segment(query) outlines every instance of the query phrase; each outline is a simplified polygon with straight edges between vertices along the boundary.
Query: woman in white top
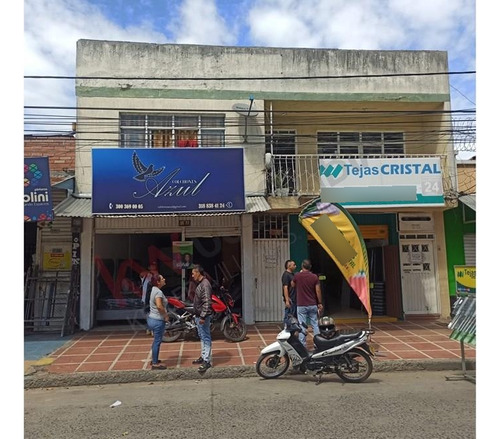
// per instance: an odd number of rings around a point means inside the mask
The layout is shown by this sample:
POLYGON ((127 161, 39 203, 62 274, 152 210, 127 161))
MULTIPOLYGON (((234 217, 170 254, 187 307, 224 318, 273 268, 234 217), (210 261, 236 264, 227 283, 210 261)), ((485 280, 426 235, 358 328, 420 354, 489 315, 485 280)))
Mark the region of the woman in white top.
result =
POLYGON ((151 279, 152 289, 150 299, 150 311, 147 318, 147 323, 149 328, 152 332, 154 337, 152 345, 152 360, 151 365, 153 370, 162 370, 166 368, 159 359, 159 353, 163 335, 165 330, 166 322, 168 322, 167 304, 167 300, 161 289, 166 283, 165 278, 161 275, 153 275, 151 279))

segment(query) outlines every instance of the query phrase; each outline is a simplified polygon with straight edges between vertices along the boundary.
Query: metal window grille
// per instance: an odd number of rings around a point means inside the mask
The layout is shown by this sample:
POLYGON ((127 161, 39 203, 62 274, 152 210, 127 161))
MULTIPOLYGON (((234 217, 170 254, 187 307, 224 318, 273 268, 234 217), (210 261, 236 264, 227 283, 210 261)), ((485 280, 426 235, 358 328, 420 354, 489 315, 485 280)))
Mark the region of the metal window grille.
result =
POLYGON ((120 136, 121 146, 126 148, 143 147, 157 148, 176 147, 225 147, 225 115, 186 115, 178 114, 165 115, 133 114, 121 113, 120 118, 120 136))
POLYGON ((399 132, 386 133, 382 132, 317 132, 317 140, 318 154, 351 155, 385 155, 404 154, 404 134, 399 132))
POLYGON ((279 215, 265 214, 263 215, 253 215, 253 239, 288 239, 289 233, 288 215, 279 215))

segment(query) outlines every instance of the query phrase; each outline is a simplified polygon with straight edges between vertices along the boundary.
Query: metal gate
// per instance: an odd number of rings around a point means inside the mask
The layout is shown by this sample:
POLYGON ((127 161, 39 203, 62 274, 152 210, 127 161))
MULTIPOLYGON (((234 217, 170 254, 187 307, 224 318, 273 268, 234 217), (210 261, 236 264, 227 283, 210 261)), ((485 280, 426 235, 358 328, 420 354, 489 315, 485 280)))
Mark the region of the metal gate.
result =
POLYGON ((406 240, 401 235, 400 248, 401 269, 402 277, 402 288, 403 308, 404 314, 435 314, 439 313, 437 291, 436 284, 433 241, 425 239, 420 240, 416 239, 406 240))
POLYGON ((62 336, 74 333, 78 318, 79 284, 79 266, 75 265, 70 271, 39 272, 37 265, 26 275, 24 298, 24 331, 45 332, 60 332, 62 336))
POLYGON ((260 322, 277 322, 283 319, 284 306, 282 295, 281 277, 285 269, 284 266, 286 260, 289 259, 289 250, 288 239, 255 239, 253 243, 253 264, 255 272, 254 287, 254 297, 255 321, 260 322))

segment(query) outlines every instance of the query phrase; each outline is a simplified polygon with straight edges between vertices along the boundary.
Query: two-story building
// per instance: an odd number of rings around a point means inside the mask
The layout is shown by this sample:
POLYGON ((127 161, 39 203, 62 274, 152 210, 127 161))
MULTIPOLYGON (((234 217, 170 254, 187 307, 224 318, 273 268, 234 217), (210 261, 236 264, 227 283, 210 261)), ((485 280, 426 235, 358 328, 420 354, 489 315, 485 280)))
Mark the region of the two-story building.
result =
POLYGON ((219 281, 226 277, 239 285, 238 303, 247 322, 282 320, 281 276, 286 259, 312 258, 313 271, 321 273, 326 311, 336 317, 348 312, 363 316, 362 308, 333 262, 298 222, 298 214, 309 201, 321 195, 346 207, 361 228, 370 259, 370 278, 378 300, 373 313, 403 319, 410 315, 448 317, 450 312, 443 213, 449 207, 444 196, 454 188, 454 157, 450 134, 450 103, 447 52, 435 51, 391 51, 207 46, 83 40, 77 42, 77 74, 76 193, 57 208, 55 215, 73 217, 81 231, 81 270, 80 327, 88 330, 98 321, 133 318, 138 314, 137 274, 152 261, 157 262, 171 294, 184 295, 186 272, 176 267, 174 247, 180 242, 192 241, 194 259, 219 281), (201 187, 214 183, 211 201, 202 197, 201 187), (329 175, 319 177, 321 165, 330 166, 329 175))

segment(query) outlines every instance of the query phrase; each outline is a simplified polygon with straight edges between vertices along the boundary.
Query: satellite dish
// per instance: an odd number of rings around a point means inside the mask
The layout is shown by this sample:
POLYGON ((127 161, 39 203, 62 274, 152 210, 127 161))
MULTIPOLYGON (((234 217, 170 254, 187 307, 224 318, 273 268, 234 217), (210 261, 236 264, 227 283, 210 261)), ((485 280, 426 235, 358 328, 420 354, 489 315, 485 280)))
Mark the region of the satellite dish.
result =
POLYGON ((251 105, 246 103, 237 103, 232 106, 232 109, 238 113, 239 114, 245 117, 254 117, 258 115, 258 111, 254 110, 251 109, 251 105))

